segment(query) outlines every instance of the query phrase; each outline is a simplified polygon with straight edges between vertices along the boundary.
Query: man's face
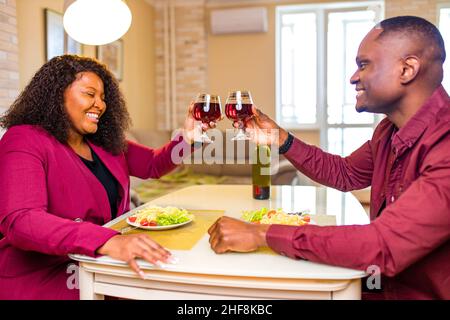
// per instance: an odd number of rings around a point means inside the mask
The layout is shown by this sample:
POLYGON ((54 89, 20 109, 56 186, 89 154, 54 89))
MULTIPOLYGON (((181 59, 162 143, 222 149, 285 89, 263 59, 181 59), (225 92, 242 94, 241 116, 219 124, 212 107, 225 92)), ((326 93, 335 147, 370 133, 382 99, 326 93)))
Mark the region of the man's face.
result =
POLYGON ((361 43, 358 51, 356 60, 358 68, 349 81, 356 86, 357 95, 355 108, 359 112, 367 111, 367 112, 388 114, 395 108, 402 95, 403 89, 399 78, 402 72, 402 64, 400 44, 402 40, 398 43, 389 36, 381 41, 376 39, 383 29, 373 28, 366 36, 361 43))

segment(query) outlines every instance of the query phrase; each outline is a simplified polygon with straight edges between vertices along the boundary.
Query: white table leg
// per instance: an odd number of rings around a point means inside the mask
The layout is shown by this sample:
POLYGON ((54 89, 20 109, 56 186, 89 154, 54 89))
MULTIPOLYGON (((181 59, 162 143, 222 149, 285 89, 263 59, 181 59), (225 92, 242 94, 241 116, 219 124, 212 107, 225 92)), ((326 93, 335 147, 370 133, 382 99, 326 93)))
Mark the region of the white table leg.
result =
POLYGON ((332 292, 332 299, 335 300, 361 300, 361 279, 352 279, 354 280, 350 280, 350 284, 344 289, 339 291, 336 291, 332 292))
POLYGON ((79 282, 80 296, 80 300, 104 300, 104 295, 98 294, 95 293, 94 288, 94 273, 86 271, 81 265, 79 268, 79 282))

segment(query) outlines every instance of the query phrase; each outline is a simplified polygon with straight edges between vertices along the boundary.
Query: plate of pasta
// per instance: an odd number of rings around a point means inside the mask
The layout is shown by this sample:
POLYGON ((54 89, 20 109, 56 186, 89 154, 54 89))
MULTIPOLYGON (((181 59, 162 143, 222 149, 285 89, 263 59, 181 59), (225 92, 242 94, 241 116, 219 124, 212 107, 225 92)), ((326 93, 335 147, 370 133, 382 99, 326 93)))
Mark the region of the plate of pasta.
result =
POLYGON ((167 207, 153 206, 145 207, 141 209, 137 209, 133 214, 127 217, 126 221, 128 224, 137 228, 149 230, 164 230, 177 228, 190 223, 194 220, 194 215, 190 214, 186 209, 168 206, 167 207))
POLYGON ((248 222, 260 224, 278 224, 300 226, 308 224, 315 224, 311 219, 310 215, 303 212, 293 213, 286 213, 281 209, 271 209, 263 208, 258 210, 250 211, 243 211, 242 219, 248 222))

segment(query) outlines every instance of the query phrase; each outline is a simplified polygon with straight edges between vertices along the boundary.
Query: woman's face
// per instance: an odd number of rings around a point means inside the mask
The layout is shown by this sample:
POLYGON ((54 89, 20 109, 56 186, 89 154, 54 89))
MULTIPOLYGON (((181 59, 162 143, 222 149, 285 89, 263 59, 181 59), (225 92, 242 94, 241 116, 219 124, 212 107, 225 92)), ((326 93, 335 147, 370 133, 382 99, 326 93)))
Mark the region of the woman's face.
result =
POLYGON ((87 134, 94 134, 98 128, 98 123, 101 117, 104 113, 106 109, 106 105, 104 101, 104 87, 103 82, 98 75, 93 72, 82 72, 76 75, 76 80, 64 91, 64 104, 72 126, 71 132, 83 136, 87 134))

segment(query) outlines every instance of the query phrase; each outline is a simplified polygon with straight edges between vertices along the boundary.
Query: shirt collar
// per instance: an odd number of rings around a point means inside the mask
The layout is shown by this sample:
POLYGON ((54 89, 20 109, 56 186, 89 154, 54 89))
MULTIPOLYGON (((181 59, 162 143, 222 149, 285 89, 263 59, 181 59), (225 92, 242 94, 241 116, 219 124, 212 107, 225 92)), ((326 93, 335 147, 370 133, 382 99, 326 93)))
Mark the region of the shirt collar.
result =
POLYGON ((411 148, 420 137, 433 119, 435 119, 438 112, 444 107, 448 108, 449 96, 441 84, 433 93, 430 97, 410 120, 406 124, 406 125, 399 130, 394 131, 392 139, 392 147, 395 153, 399 154, 408 148, 411 148))

